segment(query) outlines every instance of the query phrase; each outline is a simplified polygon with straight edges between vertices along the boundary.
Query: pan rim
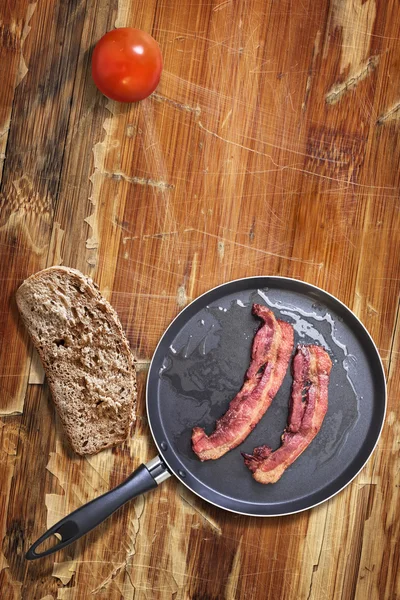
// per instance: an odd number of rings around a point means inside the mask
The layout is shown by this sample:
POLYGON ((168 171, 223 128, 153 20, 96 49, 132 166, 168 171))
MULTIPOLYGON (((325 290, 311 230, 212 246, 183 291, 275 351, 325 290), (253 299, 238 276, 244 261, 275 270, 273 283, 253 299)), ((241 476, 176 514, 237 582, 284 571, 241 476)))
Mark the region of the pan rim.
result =
POLYGON ((387 385, 386 376, 381 356, 373 338, 366 327, 352 309, 351 309, 338 298, 329 292, 320 287, 300 279, 275 275, 255 275, 227 281, 207 290, 195 298, 176 315, 165 330, 158 342, 151 359, 148 372, 146 384, 146 412, 149 426, 152 438, 163 461, 166 465, 171 475, 174 475, 184 486, 201 499, 214 506, 232 513, 250 517, 265 518, 281 517, 299 513, 312 509, 326 502, 334 497, 346 488, 359 474, 369 461, 374 452, 381 437, 386 417, 387 407, 387 385), (159 347, 170 329, 178 318, 196 302, 203 297, 220 288, 237 283, 257 279, 272 279, 276 280, 289 281, 307 286, 329 297, 350 313, 356 320, 370 341, 378 359, 380 368, 379 376, 382 376, 383 386, 383 392, 384 407, 382 419, 378 435, 373 447, 361 466, 348 482, 346 483, 331 495, 309 506, 294 510, 273 514, 263 514, 251 513, 233 509, 217 503, 203 496, 195 490, 170 466, 169 462, 159 444, 152 427, 149 411, 149 382, 154 360, 159 347))

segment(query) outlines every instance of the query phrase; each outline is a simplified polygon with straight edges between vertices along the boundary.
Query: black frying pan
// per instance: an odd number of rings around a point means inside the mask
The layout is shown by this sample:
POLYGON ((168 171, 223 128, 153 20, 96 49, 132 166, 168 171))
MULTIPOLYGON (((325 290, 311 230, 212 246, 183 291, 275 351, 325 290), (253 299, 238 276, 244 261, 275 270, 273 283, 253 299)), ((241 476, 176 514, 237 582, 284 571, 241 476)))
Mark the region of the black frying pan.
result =
POLYGON ((279 516, 306 510, 330 498, 344 488, 358 473, 368 460, 380 436, 386 410, 386 387, 383 367, 376 346, 364 326, 346 306, 325 291, 301 281, 278 277, 251 277, 230 282, 214 288, 194 301, 181 312, 165 332, 156 349, 149 370, 147 386, 147 410, 150 427, 160 455, 135 470, 129 478, 116 488, 76 510, 53 526, 32 545, 25 557, 30 560, 50 554, 65 547, 93 529, 129 500, 153 488, 173 474, 192 491, 214 505, 236 513, 255 516, 279 516), (293 324, 296 342, 321 344, 329 351, 333 364, 330 381, 328 411, 319 434, 305 451, 275 485, 263 485, 256 482, 243 462, 241 451, 251 453, 253 448, 266 443, 274 448, 279 446, 281 434, 286 424, 291 382, 290 368, 268 412, 242 444, 218 460, 201 463, 191 450, 191 431, 193 426, 200 425, 211 431, 217 418, 225 412, 230 401, 240 388, 249 363, 252 340, 261 322, 250 313, 253 301, 269 306, 277 317, 293 324), (37 553, 36 548, 54 533, 62 540, 46 551, 37 553))

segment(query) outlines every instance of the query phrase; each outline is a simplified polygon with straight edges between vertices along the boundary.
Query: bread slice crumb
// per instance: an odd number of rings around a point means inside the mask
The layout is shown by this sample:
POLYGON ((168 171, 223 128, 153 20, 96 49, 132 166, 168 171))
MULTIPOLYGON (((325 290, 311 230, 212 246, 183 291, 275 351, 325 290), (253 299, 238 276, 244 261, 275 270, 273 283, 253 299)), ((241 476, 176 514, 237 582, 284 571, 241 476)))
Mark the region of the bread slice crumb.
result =
POLYGON ((131 424, 135 421, 137 396, 135 362, 116 312, 101 294, 97 284, 77 270, 58 266, 39 271, 23 282, 16 294, 18 308, 41 359, 48 381, 52 397, 66 433, 75 452, 81 455, 94 454, 108 447, 122 443, 128 436, 131 424))

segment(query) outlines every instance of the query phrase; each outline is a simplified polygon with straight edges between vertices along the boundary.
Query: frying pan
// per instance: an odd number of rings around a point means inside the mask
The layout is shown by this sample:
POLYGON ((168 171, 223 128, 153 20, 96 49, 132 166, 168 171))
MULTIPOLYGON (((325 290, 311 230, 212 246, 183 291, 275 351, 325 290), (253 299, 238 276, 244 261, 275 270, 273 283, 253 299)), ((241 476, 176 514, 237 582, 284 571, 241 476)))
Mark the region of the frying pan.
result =
POLYGON ((30 560, 48 555, 65 547, 93 529, 129 500, 156 487, 173 474, 194 493, 216 506, 240 514, 255 516, 281 516, 309 509, 329 499, 351 482, 368 460, 380 436, 386 409, 386 383, 381 359, 372 338, 353 312, 336 298, 319 288, 299 280, 267 276, 240 279, 223 284, 203 294, 184 309, 170 325, 159 342, 150 365, 147 383, 147 411, 151 432, 160 454, 146 464, 142 464, 119 486, 79 508, 53 526, 32 545, 25 557, 30 560), (291 323, 295 333, 295 343, 322 344, 330 354, 333 365, 329 387, 328 411, 319 434, 276 484, 263 486, 253 479, 240 454, 266 443, 274 448, 279 447, 281 434, 286 424, 291 382, 290 368, 269 410, 257 426, 242 444, 216 461, 200 462, 191 449, 191 432, 194 425, 204 426, 208 433, 240 388, 248 365, 253 337, 261 322, 250 313, 254 301, 269 306, 276 316, 291 323), (37 548, 54 533, 61 541, 42 552, 36 552, 37 548))

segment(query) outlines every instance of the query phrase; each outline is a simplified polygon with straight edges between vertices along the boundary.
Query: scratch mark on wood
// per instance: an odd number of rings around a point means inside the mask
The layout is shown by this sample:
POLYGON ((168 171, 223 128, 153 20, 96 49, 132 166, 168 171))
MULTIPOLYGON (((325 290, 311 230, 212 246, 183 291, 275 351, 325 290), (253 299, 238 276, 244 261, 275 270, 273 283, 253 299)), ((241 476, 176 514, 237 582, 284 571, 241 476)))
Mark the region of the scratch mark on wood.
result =
POLYGON ((179 308, 183 308, 187 303, 188 299, 186 292, 185 286, 183 284, 178 287, 177 294, 177 303, 179 308))
POLYGON ((45 377, 45 373, 40 359, 37 352, 33 347, 32 352, 32 357, 29 374, 28 383, 35 385, 40 385, 44 383, 45 377))
POLYGON ((13 407, 8 407, 10 408, 5 407, 5 408, 0 409, 0 417, 4 417, 22 415, 24 411, 20 410, 14 410, 13 407))
POLYGON ((130 3, 121 2, 117 2, 117 16, 114 24, 116 28, 126 27, 129 23, 129 13, 130 3))
POLYGON ((219 240, 218 243, 218 255, 220 260, 222 261, 224 257, 225 249, 225 245, 223 240, 219 240))
POLYGON ((100 195, 107 152, 108 147, 111 141, 114 132, 116 128, 116 102, 108 101, 106 107, 110 114, 110 117, 106 118, 103 124, 103 128, 106 133, 103 141, 95 144, 92 148, 94 164, 94 170, 92 174, 89 178, 92 184, 91 196, 89 198, 93 206, 93 213, 83 220, 89 225, 92 230, 92 235, 86 240, 86 249, 97 249, 99 245, 98 216, 99 207, 98 202, 100 195))
POLYGON ((48 260, 48 266, 53 265, 61 265, 63 261, 61 254, 61 247, 65 231, 63 230, 58 222, 54 222, 52 232, 49 249, 48 260))
POLYGON ((165 103, 177 109, 189 113, 193 113, 197 117, 199 117, 201 113, 200 107, 193 107, 187 104, 184 104, 163 96, 157 92, 153 92, 150 97, 157 102, 161 103, 165 103))
POLYGON ((222 10, 232 3, 232 0, 224 0, 224 1, 217 5, 213 8, 213 12, 218 12, 222 10))
POLYGON ((126 127, 126 136, 129 138, 133 138, 137 133, 137 126, 133 124, 128 124, 126 127))
POLYGON ((99 101, 97 95, 95 95, 92 101, 87 108, 87 110, 82 114, 70 133, 68 134, 67 149, 71 144, 73 142, 74 138, 78 132, 84 127, 86 123, 88 118, 93 116, 93 112, 99 101))
POLYGON ((281 168, 272 158, 271 156, 266 153, 257 150, 243 145, 237 142, 227 139, 208 129, 199 121, 198 124, 199 128, 210 135, 226 143, 261 156, 264 156, 270 159, 274 166, 281 168))
POLYGON ((371 74, 376 68, 379 62, 379 55, 377 55, 369 58, 357 71, 352 73, 345 81, 339 84, 335 84, 331 89, 326 96, 326 102, 331 105, 336 104, 344 95, 358 86, 358 84, 371 74))
POLYGON ((172 235, 178 235, 179 231, 173 231, 171 232, 164 232, 152 234, 149 234, 143 235, 142 240, 153 239, 164 239, 172 235))
MULTIPOLYGON (((318 267, 319 269, 323 269, 324 263, 318 263, 314 261, 290 256, 277 253, 270 251, 265 250, 244 244, 234 241, 229 240, 229 242, 238 247, 254 251, 265 255, 272 256, 295 262, 298 262, 318 267)), ((184 233, 195 232, 207 236, 218 239, 220 239, 218 235, 214 234, 194 228, 188 228, 184 230, 184 233)))
MULTIPOLYGON (((293 166, 289 165, 285 165, 283 166, 278 164, 273 160, 272 156, 266 153, 233 141, 225 138, 221 136, 215 132, 208 129, 199 121, 198 122, 199 128, 216 138, 224 142, 261 156, 264 156, 270 159, 273 164, 278 170, 283 171, 283 170, 293 168, 293 166)), ((249 137, 249 139, 258 142, 275 149, 304 157, 315 158, 315 157, 304 152, 300 151, 287 147, 274 144, 265 140, 258 140, 257 138, 249 137)), ((330 162, 337 162, 335 161, 327 161, 330 162)))
POLYGON ((392 367, 395 361, 393 360, 397 350, 397 346, 399 342, 399 337, 396 333, 398 326, 400 322, 400 302, 399 300, 397 307, 394 324, 389 353, 388 366, 388 381, 390 380, 392 373, 392 367))
POLYGON ((195 252, 193 256, 191 271, 189 279, 189 299, 192 299, 194 295, 194 287, 196 283, 197 279, 198 256, 198 252, 195 252))
POLYGON ((306 82, 306 86, 304 100, 302 104, 302 110, 304 111, 306 107, 311 88, 313 75, 314 74, 316 59, 319 54, 320 50, 320 44, 321 32, 322 31, 318 30, 314 43, 313 51, 312 55, 311 64, 306 82))
POLYGON ((237 589, 240 577, 241 568, 242 542, 243 536, 241 536, 235 555, 233 561, 231 570, 228 577, 225 593, 225 600, 231 600, 237 597, 237 589))
POLYGON ((63 588, 58 588, 57 595, 57 600, 75 600, 76 596, 76 592, 74 587, 67 587, 63 588))
POLYGON ((253 217, 253 218, 249 233, 249 239, 250 243, 253 243, 255 236, 255 217, 253 217))
POLYGON ((369 303, 367 301, 367 311, 369 315, 374 315, 372 316, 378 315, 378 310, 373 306, 369 303))
POLYGON ((400 118, 400 102, 397 102, 397 103, 384 113, 378 118, 377 123, 379 125, 395 120, 399 120, 400 118))
MULTIPOLYGON (((384 186, 379 186, 373 185, 360 183, 353 181, 348 178, 344 178, 332 177, 324 175, 305 169, 301 169, 294 166, 288 166, 283 168, 282 170, 287 169, 300 172, 311 176, 330 181, 334 181, 340 184, 346 184, 340 191, 344 191, 352 186, 359 188, 364 188, 370 191, 373 189, 376 190, 386 190, 393 191, 397 189, 396 187, 384 186)), ((399 197, 397 195, 393 195, 394 199, 399 197)))
MULTIPOLYGON (((55 451, 49 453, 49 458, 46 468, 55 478, 63 490, 63 494, 57 493, 45 493, 45 504, 47 508, 47 528, 49 528, 63 516, 94 497, 108 490, 110 486, 109 476, 110 472, 105 469, 107 451, 101 456, 96 455, 85 458, 84 462, 80 459, 67 460, 64 447, 60 437, 64 434, 60 431, 61 425, 57 422, 57 434, 55 451), (77 476, 76 480, 71 476, 71 472, 75 472, 77 476), (68 463, 70 465, 68 469, 64 466, 68 463)), ((108 461, 112 461, 112 455, 110 451, 108 461)))
POLYGON ((232 109, 230 109, 227 114, 222 123, 221 128, 222 129, 224 128, 227 122, 231 116, 232 114, 232 109))
POLYGON ((137 589, 140 589, 140 586, 134 585, 132 579, 132 575, 127 568, 124 573, 128 576, 126 580, 125 578, 121 584, 118 580, 119 579, 115 579, 115 583, 120 591, 124 600, 134 600, 137 589))
POLYGON ((152 361, 145 359, 137 359, 135 363, 135 368, 137 372, 149 370, 150 362, 152 361))
MULTIPOLYGON (((306 600, 310 600, 313 586, 314 579, 314 575, 318 570, 321 559, 324 542, 326 534, 327 525, 328 519, 328 512, 329 511, 325 510, 325 516, 323 530, 322 535, 320 539, 320 546, 317 561, 313 566, 313 569, 311 577, 310 584, 309 592, 306 600)), ((321 591, 323 590, 318 590, 321 591)))
POLYGON ((122 562, 114 568, 111 572, 97 587, 90 591, 92 595, 96 595, 103 590, 108 587, 108 586, 111 582, 120 572, 126 565, 126 563, 122 562))
POLYGON ((106 588, 124 568, 129 578, 130 578, 127 568, 132 558, 136 552, 136 541, 140 528, 140 519, 143 514, 145 502, 142 494, 134 501, 135 518, 130 520, 127 533, 128 539, 127 552, 125 560, 114 568, 111 572, 96 588, 91 591, 91 595, 95 595, 106 588))
POLYGON ((339 0, 332 0, 330 5, 323 51, 323 57, 326 58, 328 54, 328 48, 332 36, 333 40, 336 28, 340 28, 342 33, 342 43, 340 49, 341 53, 340 60, 340 73, 343 73, 349 66, 353 71, 359 68, 369 53, 370 39, 375 21, 376 15, 376 7, 375 0, 353 0, 350 2, 339 0))
POLYGON ((201 516, 201 518, 205 520, 210 527, 219 535, 222 535, 222 530, 220 526, 210 517, 204 513, 197 507, 193 504, 186 498, 182 495, 180 494, 181 499, 197 514, 201 516))
POLYGON ((118 171, 112 172, 113 173, 102 170, 100 174, 115 180, 124 180, 130 183, 140 185, 153 187, 158 189, 162 191, 165 190, 170 190, 175 188, 175 186, 167 182, 161 181, 157 181, 151 178, 140 177, 136 176, 129 176, 122 172, 118 171))
POLYGON ((19 66, 16 81, 16 87, 19 85, 28 72, 28 69, 25 62, 22 52, 23 46, 26 39, 31 29, 29 25, 31 19, 33 14, 36 10, 37 2, 28 4, 27 10, 24 28, 22 33, 21 42, 21 53, 19 66))
MULTIPOLYGON (((122 221, 116 217, 114 215, 114 218, 110 219, 111 222, 114 227, 118 227, 120 230, 130 234, 131 230, 126 226, 130 224, 126 221, 122 221)), ((127 239, 131 240, 136 239, 140 236, 126 236, 121 239, 126 240, 122 242, 125 244, 127 239)))
POLYGON ((76 571, 77 563, 77 560, 66 561, 58 563, 54 562, 52 576, 60 579, 63 584, 64 585, 68 584, 76 571))
MULTIPOLYGON (((109 481, 101 474, 100 469, 98 463, 98 456, 94 455, 90 456, 85 456, 84 459, 100 478, 105 485, 107 486, 109 485, 109 481)), ((89 485, 91 485, 90 482, 89 485)))
MULTIPOLYGON (((145 153, 146 157, 146 161, 149 170, 153 175, 154 180, 164 182, 168 181, 168 170, 163 147, 160 141, 159 132, 156 126, 156 121, 154 113, 154 105, 149 98, 140 103, 140 116, 142 120, 143 133, 143 146, 147 148, 145 153)), ((162 231, 172 231, 177 229, 174 206, 170 199, 170 190, 167 186, 165 189, 161 189, 162 193, 160 205, 157 215, 158 228, 162 231)), ((167 242, 164 253, 165 258, 167 261, 170 254, 170 247, 167 242)), ((153 187, 154 195, 160 191, 160 188, 153 187)))
POLYGON ((96 211, 89 216, 84 219, 84 223, 85 222, 91 227, 92 231, 92 236, 86 240, 86 249, 96 249, 99 247, 99 243, 97 223, 97 216, 96 211))

